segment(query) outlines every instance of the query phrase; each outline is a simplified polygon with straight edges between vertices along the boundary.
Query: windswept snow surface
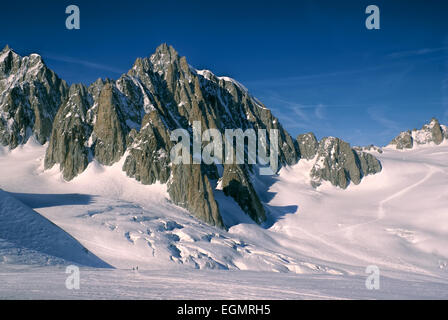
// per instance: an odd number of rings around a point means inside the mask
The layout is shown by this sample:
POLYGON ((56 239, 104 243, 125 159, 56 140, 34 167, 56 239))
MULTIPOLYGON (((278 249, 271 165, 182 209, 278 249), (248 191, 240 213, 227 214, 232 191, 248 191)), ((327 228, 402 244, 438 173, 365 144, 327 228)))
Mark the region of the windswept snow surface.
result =
POLYGON ((225 220, 233 225, 228 232, 206 225, 169 201, 165 185, 144 186, 132 179, 127 178, 121 170, 122 162, 106 168, 93 161, 85 172, 70 182, 64 182, 57 167, 47 171, 42 170, 45 147, 31 142, 12 151, 0 150, 0 187, 19 203, 40 214, 68 233, 98 258, 117 269, 81 268, 81 291, 65 290, 65 269, 56 262, 49 266, 40 259, 31 259, 40 252, 22 252, 25 258, 17 260, 1 259, 3 252, 9 257, 17 248, 9 242, 3 246, 9 249, 0 252, 0 298, 185 298, 202 299, 273 298, 304 299, 360 298, 448 298, 448 143, 438 146, 422 146, 405 152, 386 148, 382 154, 371 152, 382 161, 383 169, 380 174, 365 177, 359 186, 351 185, 345 191, 324 183, 318 190, 311 187, 309 173, 312 163, 302 159, 296 166, 282 169, 277 177, 265 177, 258 182, 258 187, 269 186, 262 198, 270 212, 269 221, 261 227, 249 221, 235 203, 216 190, 216 198, 227 200, 222 210, 225 220), (365 286, 365 268, 370 265, 378 266, 381 273, 381 290, 367 290, 365 286), (139 271, 131 271, 138 265, 139 271))
POLYGON ((0 189, 0 262, 7 263, 15 263, 19 262, 38 265, 43 264, 47 265, 75 263, 86 266, 97 267, 111 267, 93 255, 70 235, 39 214, 5 192, 0 189))

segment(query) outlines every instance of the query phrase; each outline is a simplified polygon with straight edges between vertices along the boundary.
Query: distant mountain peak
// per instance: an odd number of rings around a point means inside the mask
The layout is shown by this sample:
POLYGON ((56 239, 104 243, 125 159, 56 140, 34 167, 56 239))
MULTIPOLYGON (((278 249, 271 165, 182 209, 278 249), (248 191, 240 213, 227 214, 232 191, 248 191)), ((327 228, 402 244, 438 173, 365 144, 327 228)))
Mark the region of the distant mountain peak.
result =
POLYGON ((325 137, 317 144, 314 134, 309 133, 297 137, 300 149, 307 159, 313 159, 314 163, 310 175, 312 179, 311 184, 316 187, 320 185, 323 181, 328 181, 333 185, 345 189, 352 182, 357 186, 365 176, 381 172, 382 168, 380 161, 369 153, 350 146, 350 144, 336 137, 325 137))
POLYGON ((156 49, 154 53, 150 56, 150 60, 154 67, 161 64, 165 65, 174 63, 175 61, 179 60, 179 55, 177 51, 171 46, 168 46, 167 44, 163 44, 156 48, 156 49))
POLYGON ((441 125, 437 118, 433 117, 429 123, 423 125, 421 129, 415 129, 401 132, 398 136, 391 141, 390 146, 395 146, 396 149, 411 149, 417 145, 423 145, 432 143, 439 146, 443 141, 448 140, 448 130, 445 125, 441 125))

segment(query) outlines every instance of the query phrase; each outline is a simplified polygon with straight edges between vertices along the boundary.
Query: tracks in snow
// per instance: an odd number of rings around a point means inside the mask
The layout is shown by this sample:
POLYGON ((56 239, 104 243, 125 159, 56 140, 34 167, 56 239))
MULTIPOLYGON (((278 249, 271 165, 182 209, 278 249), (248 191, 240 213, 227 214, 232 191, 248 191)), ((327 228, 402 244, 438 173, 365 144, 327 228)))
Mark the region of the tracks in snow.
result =
POLYGON ((393 194, 385 199, 381 201, 380 201, 378 209, 378 215, 377 219, 371 221, 370 223, 373 222, 383 219, 385 217, 385 213, 384 204, 405 194, 411 190, 421 185, 431 178, 436 172, 442 172, 442 170, 438 169, 433 166, 425 164, 424 165, 429 168, 429 172, 419 181, 393 194))

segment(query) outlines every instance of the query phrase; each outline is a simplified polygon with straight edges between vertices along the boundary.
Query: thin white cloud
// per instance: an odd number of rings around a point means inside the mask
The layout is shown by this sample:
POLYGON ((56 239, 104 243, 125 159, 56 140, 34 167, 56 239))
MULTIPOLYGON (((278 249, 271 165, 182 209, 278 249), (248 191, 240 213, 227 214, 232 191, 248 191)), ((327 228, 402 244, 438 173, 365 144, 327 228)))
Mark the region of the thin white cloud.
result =
POLYGON ((390 53, 388 56, 392 58, 399 58, 415 56, 419 56, 426 55, 438 52, 444 51, 448 49, 448 47, 444 46, 445 47, 431 48, 424 48, 413 50, 407 50, 390 53))
POLYGON ((329 72, 319 73, 279 78, 263 79, 244 82, 248 86, 262 86, 277 87, 294 86, 303 84, 305 85, 327 83, 333 83, 339 80, 341 76, 349 76, 353 80, 355 76, 364 75, 377 71, 384 70, 393 69, 392 73, 396 73, 395 68, 408 68, 418 63, 426 63, 430 61, 444 60, 446 57, 445 51, 448 51, 448 46, 442 46, 444 47, 432 48, 425 48, 413 50, 406 50, 398 52, 393 52, 384 56, 387 58, 393 58, 387 62, 363 68, 344 70, 340 70, 329 72), (434 55, 413 61, 411 66, 398 58, 417 56, 424 56, 442 51, 442 55, 434 55))
POLYGON ((369 115, 372 120, 378 123, 385 129, 380 133, 384 136, 394 134, 400 132, 400 128, 399 124, 395 121, 386 116, 382 107, 370 107, 367 111, 369 115))
POLYGON ((336 77, 343 76, 361 74, 368 72, 375 71, 382 69, 391 67, 393 65, 387 64, 389 65, 378 65, 370 67, 348 70, 341 70, 332 72, 312 74, 297 76, 269 79, 265 79, 250 81, 246 81, 245 83, 250 86, 262 85, 275 86, 282 86, 294 84, 295 85, 302 83, 306 83, 308 84, 312 81, 325 79, 324 80, 336 77))
POLYGON ((325 111, 325 106, 323 104, 319 104, 315 107, 315 111, 314 113, 316 117, 317 118, 321 120, 323 120, 325 118, 324 109, 325 111))
POLYGON ((64 56, 49 54, 42 54, 45 59, 63 62, 74 64, 76 64, 95 69, 103 70, 108 71, 119 74, 123 74, 123 70, 114 67, 93 62, 75 58, 74 57, 64 56))
POLYGON ((332 125, 326 121, 325 111, 326 105, 321 103, 317 104, 308 104, 308 105, 295 102, 281 96, 276 93, 271 91, 269 96, 265 98, 270 101, 271 109, 275 115, 279 118, 283 126, 289 130, 299 130, 302 132, 319 130, 319 128, 324 127, 328 128, 332 125))

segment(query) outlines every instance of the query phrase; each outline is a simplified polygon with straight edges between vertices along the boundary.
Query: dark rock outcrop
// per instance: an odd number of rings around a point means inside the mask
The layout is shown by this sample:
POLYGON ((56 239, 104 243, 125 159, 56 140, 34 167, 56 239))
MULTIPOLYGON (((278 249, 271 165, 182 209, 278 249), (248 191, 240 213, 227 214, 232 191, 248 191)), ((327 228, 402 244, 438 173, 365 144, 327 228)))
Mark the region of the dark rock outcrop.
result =
POLYGON ((309 160, 313 159, 316 156, 319 144, 319 143, 315 136, 312 132, 302 134, 297 137, 298 146, 300 153, 300 157, 309 160))
POLYGON ((255 222, 260 223, 264 222, 266 219, 266 213, 262 204, 249 179, 249 174, 244 171, 248 169, 244 166, 234 164, 232 165, 224 165, 224 171, 222 179, 222 187, 225 195, 233 197, 239 205, 255 222))
POLYGON ((356 185, 360 183, 362 178, 367 175, 377 173, 381 171, 381 164, 375 157, 370 154, 352 149, 348 143, 338 138, 330 137, 326 137, 321 140, 319 144, 316 161, 311 171, 312 182, 314 186, 320 185, 323 180, 331 182, 334 185, 345 189, 351 181, 356 185))
POLYGON ((401 132, 397 137, 392 140, 390 144, 393 145, 395 145, 397 149, 409 149, 413 147, 413 139, 411 131, 404 131, 406 132, 401 132))
POLYGON ((370 152, 371 151, 375 151, 381 154, 383 153, 383 151, 381 147, 376 146, 372 144, 371 145, 365 146, 357 146, 353 147, 354 150, 359 151, 366 151, 370 152))
POLYGON ((168 191, 171 199, 178 205, 187 209, 197 217, 203 221, 210 224, 221 228, 225 228, 219 209, 217 202, 216 202, 209 178, 204 172, 204 164, 179 164, 173 166, 173 179, 168 182, 168 191))
POLYGON ((169 153, 173 144, 172 144, 160 118, 156 112, 152 111, 144 117, 141 129, 139 133, 135 130, 129 134, 128 150, 129 152, 124 164, 123 169, 129 177, 132 177, 144 184, 152 184, 157 182, 166 183, 169 179, 171 175, 170 157, 169 153))
POLYGON ((96 120, 93 127, 94 156, 101 164, 110 165, 120 160, 126 149, 126 142, 127 128, 125 124, 125 118, 120 107, 116 90, 111 84, 106 84, 102 89, 98 101, 98 105, 96 115, 96 120))

